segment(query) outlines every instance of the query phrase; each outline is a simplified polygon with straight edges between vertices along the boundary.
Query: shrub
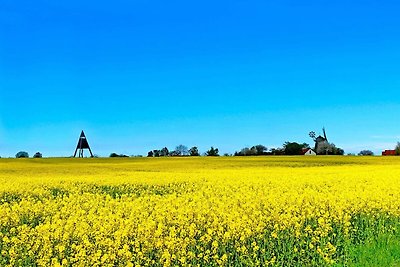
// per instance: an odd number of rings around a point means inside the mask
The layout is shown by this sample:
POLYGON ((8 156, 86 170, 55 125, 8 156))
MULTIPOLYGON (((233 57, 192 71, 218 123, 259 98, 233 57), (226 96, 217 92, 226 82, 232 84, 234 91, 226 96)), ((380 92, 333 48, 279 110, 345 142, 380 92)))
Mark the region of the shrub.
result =
POLYGON ((29 158, 29 154, 28 153, 24 151, 21 151, 16 154, 16 158, 29 158))
POLYGON ((40 152, 36 152, 33 157, 34 158, 42 158, 42 154, 40 152))
POLYGON ((361 156, 372 156, 375 154, 370 150, 363 150, 359 152, 358 155, 361 156))
POLYGON ((111 158, 116 157, 130 157, 128 156, 123 154, 111 153, 109 157, 113 157, 111 158))
POLYGON ((206 156, 219 156, 219 152, 218 148, 211 147, 210 150, 209 149, 206 153, 206 156))

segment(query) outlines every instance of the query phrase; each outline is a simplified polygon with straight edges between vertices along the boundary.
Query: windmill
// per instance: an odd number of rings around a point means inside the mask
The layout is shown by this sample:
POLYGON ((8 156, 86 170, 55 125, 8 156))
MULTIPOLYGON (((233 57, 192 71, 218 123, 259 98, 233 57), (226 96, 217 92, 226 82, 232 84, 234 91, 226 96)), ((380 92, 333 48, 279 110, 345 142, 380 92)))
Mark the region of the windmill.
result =
POLYGON ((320 136, 316 137, 316 133, 313 131, 310 132, 309 135, 312 138, 315 143, 314 151, 315 150, 318 154, 319 148, 327 147, 328 143, 329 145, 326 133, 325 127, 322 128, 323 134, 323 136, 319 135, 320 136))
POLYGON ((91 157, 93 157, 93 155, 89 145, 86 137, 83 130, 82 131, 80 135, 76 149, 74 155, 75 158, 76 156, 76 154, 79 149, 78 157, 83 158, 83 151, 84 149, 88 149, 90 153, 91 157))

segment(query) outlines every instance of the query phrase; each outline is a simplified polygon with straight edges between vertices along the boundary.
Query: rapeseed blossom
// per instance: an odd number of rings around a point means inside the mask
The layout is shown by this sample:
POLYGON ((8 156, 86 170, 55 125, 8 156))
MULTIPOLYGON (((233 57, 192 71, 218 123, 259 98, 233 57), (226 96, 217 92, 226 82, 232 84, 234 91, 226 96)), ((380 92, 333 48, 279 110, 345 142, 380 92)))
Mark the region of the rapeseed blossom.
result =
POLYGON ((104 159, 46 159, 0 160, 0 266, 7 266, 202 266, 206 265, 219 266, 245 265, 262 266, 289 263, 301 265, 331 265, 346 255, 346 243, 351 242, 361 242, 366 235, 381 232, 396 232, 399 225, 400 209, 400 163, 394 158, 320 157, 313 158, 289 157, 270 157, 238 158, 217 158, 104 159))

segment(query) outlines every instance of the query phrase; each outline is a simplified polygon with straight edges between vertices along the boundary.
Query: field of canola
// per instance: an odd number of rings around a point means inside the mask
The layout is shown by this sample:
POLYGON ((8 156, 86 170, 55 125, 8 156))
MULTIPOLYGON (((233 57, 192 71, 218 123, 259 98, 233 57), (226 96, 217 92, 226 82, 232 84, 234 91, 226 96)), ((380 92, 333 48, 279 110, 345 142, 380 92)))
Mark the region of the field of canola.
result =
POLYGON ((400 224, 400 157, 255 157, 243 158, 221 157, 214 158, 65 159, 0 159, 0 266, 233 266, 330 266, 349 262, 349 248, 379 234, 398 235, 400 224))

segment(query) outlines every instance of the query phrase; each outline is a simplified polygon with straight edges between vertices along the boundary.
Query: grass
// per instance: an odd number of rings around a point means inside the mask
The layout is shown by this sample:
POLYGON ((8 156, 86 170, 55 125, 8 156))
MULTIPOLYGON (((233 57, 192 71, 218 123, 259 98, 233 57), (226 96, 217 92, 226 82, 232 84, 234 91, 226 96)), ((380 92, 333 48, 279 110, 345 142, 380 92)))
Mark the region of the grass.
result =
POLYGON ((352 245, 348 248, 349 256, 348 262, 344 264, 338 264, 337 267, 341 266, 362 267, 379 267, 383 266, 387 267, 396 266, 400 266, 400 236, 389 234, 381 234, 367 241, 363 244, 357 245, 352 245))

